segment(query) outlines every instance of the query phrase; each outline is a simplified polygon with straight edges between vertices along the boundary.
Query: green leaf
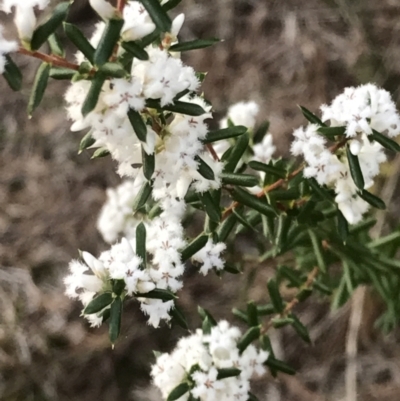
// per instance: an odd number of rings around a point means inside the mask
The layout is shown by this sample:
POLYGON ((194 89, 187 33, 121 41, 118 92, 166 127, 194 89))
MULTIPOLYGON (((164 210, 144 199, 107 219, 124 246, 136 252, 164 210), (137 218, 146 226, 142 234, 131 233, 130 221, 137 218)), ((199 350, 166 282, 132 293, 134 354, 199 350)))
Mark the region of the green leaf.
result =
POLYGON ((319 125, 322 127, 326 127, 326 124, 325 124, 314 114, 306 108, 302 106, 299 106, 304 116, 310 123, 319 125))
POLYGON ((365 184, 363 176, 358 157, 352 154, 349 146, 346 146, 346 153, 349 164, 350 172, 352 177, 355 184, 359 189, 363 190, 365 184))
POLYGON ((240 354, 242 354, 248 346, 260 336, 260 334, 261 326, 255 326, 250 328, 249 328, 245 334, 239 340, 237 344, 237 348, 238 348, 240 354))
POLYGON ((248 318, 247 314, 243 311, 239 309, 235 308, 232 309, 232 314, 237 317, 241 320, 246 323, 248 323, 248 318))
POLYGON ((147 262, 146 241, 146 228, 142 221, 137 227, 136 230, 136 254, 140 257, 142 261, 139 267, 143 271, 146 267, 147 262))
POLYGON ((269 129, 270 124, 267 120, 263 122, 262 123, 255 131, 253 137, 253 143, 256 144, 262 141, 269 129))
POLYGON ((342 276, 339 286, 335 292, 332 302, 332 309, 335 310, 339 309, 342 306, 346 303, 350 296, 346 283, 346 279, 345 276, 342 276))
POLYGON ((110 292, 105 292, 95 297, 85 308, 83 312, 85 315, 92 314, 99 312, 112 303, 113 299, 112 293, 110 292))
POLYGON ((272 165, 263 163, 258 161, 249 161, 248 166, 254 170, 259 171, 265 172, 265 173, 273 175, 280 178, 286 178, 287 174, 287 171, 281 168, 276 167, 272 165))
POLYGON ((32 50, 36 50, 40 48, 42 44, 44 44, 51 34, 53 34, 56 30, 66 18, 69 12, 70 2, 66 1, 58 4, 55 8, 52 14, 48 20, 44 23, 37 27, 33 33, 30 46, 32 50))
POLYGON ((50 69, 49 76, 52 78, 58 80, 71 80, 76 73, 76 71, 68 68, 65 68, 53 67, 50 69))
POLYGON ((323 253, 323 252, 320 240, 317 237, 314 231, 310 229, 308 229, 308 233, 313 247, 314 254, 317 260, 318 266, 321 272, 326 273, 327 271, 327 267, 323 253))
POLYGON ((255 176, 248 174, 223 173, 221 173, 220 177, 222 181, 223 184, 233 185, 237 185, 247 187, 253 187, 259 184, 259 178, 255 176))
POLYGON ((21 89, 22 81, 22 74, 20 70, 8 54, 4 56, 6 60, 3 75, 11 89, 15 91, 19 91, 21 89))
POLYGON ((160 289, 154 289, 154 290, 144 293, 138 293, 134 294, 136 298, 140 298, 159 299, 165 301, 175 300, 177 298, 175 294, 168 290, 160 289))
POLYGON ((221 368, 223 369, 218 369, 218 371, 217 380, 221 380, 226 378, 239 376, 241 372, 241 370, 236 368, 221 368))
POLYGON ((224 172, 228 173, 232 173, 235 169, 247 148, 249 143, 249 135, 250 134, 246 133, 241 136, 238 139, 231 152, 230 153, 229 157, 224 167, 224 172))
POLYGON ((221 41, 219 40, 221 39, 214 38, 210 38, 212 39, 202 39, 194 40, 186 42, 182 42, 172 45, 169 49, 170 52, 182 52, 206 48, 211 46, 221 41))
POLYGON ((238 217, 233 214, 231 214, 220 224, 217 230, 217 234, 220 242, 225 242, 229 235, 233 229, 237 222, 237 218, 238 217))
POLYGON ((274 313, 275 313, 275 308, 272 303, 267 303, 269 304, 261 305, 257 306, 257 312, 259 316, 270 315, 274 313))
POLYGON ((135 212, 139 209, 144 206, 152 191, 152 181, 148 181, 143 183, 141 188, 134 200, 132 207, 133 212, 135 212))
POLYGON ((292 325, 298 335, 306 342, 310 344, 311 344, 311 341, 308 330, 301 322, 298 318, 298 317, 293 314, 290 314, 290 318, 294 319, 292 325))
MULTIPOLYGON (((309 288, 302 288, 298 293, 296 296, 296 300, 297 298, 299 302, 303 302, 304 301, 312 295, 312 290, 309 288)), ((327 294, 330 295, 330 294, 331 293, 327 294)))
POLYGON ((275 245, 278 252, 280 252, 284 249, 287 248, 288 242, 287 244, 288 233, 291 226, 292 221, 292 217, 283 213, 279 215, 277 231, 276 236, 276 243, 275 245))
POLYGON ((117 297, 111 305, 110 313, 109 332, 109 337, 112 344, 114 345, 119 336, 121 327, 122 309, 122 301, 121 297, 117 297))
POLYGON ((144 48, 153 43, 156 44, 160 44, 161 42, 161 38, 162 34, 159 29, 155 29, 153 32, 140 39, 135 41, 141 48, 144 48))
POLYGON ((179 5, 182 0, 169 0, 162 6, 164 10, 166 12, 174 8, 178 5, 179 5))
POLYGON ((242 272, 242 270, 238 267, 232 264, 226 263, 222 269, 228 273, 233 274, 241 274, 242 272))
POLYGON ((198 166, 197 170, 202 176, 208 180, 214 180, 215 178, 214 172, 210 166, 201 158, 198 155, 197 157, 196 155, 195 160, 198 164, 198 166))
POLYGON ((288 317, 275 317, 271 319, 271 322, 274 328, 280 328, 284 327, 288 325, 292 325, 294 321, 292 318, 288 317))
POLYGON ((107 62, 102 65, 99 69, 103 74, 109 77, 116 78, 124 78, 130 75, 126 71, 121 64, 114 62, 107 62))
POLYGON ((294 375, 296 373, 295 369, 294 369, 284 362, 279 360, 272 357, 269 357, 265 363, 264 364, 268 366, 268 367, 277 371, 281 371, 282 372, 290 375, 294 375))
POLYGON ((128 113, 128 117, 131 124, 138 138, 141 142, 146 142, 147 136, 147 128, 140 113, 133 109, 129 109, 128 113))
POLYGON ((182 263, 188 260, 189 259, 200 250, 205 246, 208 241, 208 235, 201 234, 184 248, 181 252, 181 257, 182 263))
MULTIPOLYGON (((233 209, 233 213, 237 218, 242 225, 252 231, 255 231, 255 229, 246 218, 247 217, 243 216, 241 212, 243 208, 235 208, 237 209, 233 209)), ((239 226, 236 232, 237 234, 241 229, 241 227, 239 226)))
POLYGON ((330 139, 334 139, 335 136, 341 136, 345 135, 346 128, 345 126, 341 127, 328 127, 325 126, 318 128, 317 132, 322 135, 327 137, 330 139))
POLYGON ((64 25, 64 31, 69 40, 75 45, 78 50, 82 52, 82 53, 91 64, 94 64, 94 57, 95 49, 87 39, 80 29, 73 24, 64 22, 63 27, 64 25))
POLYGON ((284 304, 282 298, 280 294, 278 285, 275 279, 271 278, 268 282, 267 284, 267 288, 269 293, 270 299, 277 313, 282 313, 284 309, 284 304))
POLYGON ((147 180, 151 180, 153 174, 155 169, 155 154, 147 154, 142 145, 142 151, 143 171, 144 175, 147 180))
POLYGON ((174 306, 169 312, 172 317, 174 322, 175 322, 181 327, 186 330, 189 330, 189 327, 186 319, 181 309, 175 304, 174 306))
POLYGON ((259 324, 257 307, 253 301, 249 301, 247 304, 247 309, 248 325, 252 327, 253 326, 258 326, 259 324))
POLYGON ((97 72, 91 82, 91 85, 88 92, 85 100, 82 106, 82 110, 81 111, 83 116, 85 116, 95 109, 104 83, 106 79, 106 76, 100 72, 97 72))
POLYGON ((161 107, 159 100, 151 99, 146 99, 146 107, 152 108, 158 111, 162 111, 163 110, 186 115, 193 116, 199 116, 205 114, 206 112, 202 107, 196 104, 187 102, 176 101, 172 104, 161 107))
POLYGON ((190 387, 188 383, 186 382, 182 382, 172 390, 168 396, 166 401, 174 401, 178 399, 188 392, 190 389, 190 387))
POLYGON ((147 52, 135 41, 130 41, 128 42, 122 42, 121 45, 123 49, 130 53, 136 58, 139 60, 141 60, 145 61, 149 59, 149 56, 147 52))
POLYGON ((278 272, 280 276, 282 276, 288 280, 291 286, 296 287, 301 287, 303 283, 300 276, 301 276, 300 272, 290 267, 283 265, 278 267, 278 272))
POLYGON ((205 144, 206 144, 218 141, 235 137, 239 136, 247 132, 247 127, 238 125, 240 126, 235 126, 217 130, 211 131, 208 132, 207 137, 201 141, 205 144))
POLYGON ((197 309, 200 316, 203 320, 207 318, 209 319, 211 324, 213 327, 217 325, 217 321, 215 319, 208 310, 199 306, 198 305, 198 309, 197 309))
POLYGON ((79 148, 78 154, 82 153, 82 151, 88 148, 94 144, 95 143, 95 139, 92 137, 91 132, 88 132, 82 139, 80 143, 79 148))
POLYGON ((126 284, 124 279, 115 279, 113 280, 112 281, 112 289, 113 293, 119 296, 123 293, 126 287, 126 284))
POLYGON ((367 137, 370 139, 372 138, 372 139, 381 144, 385 148, 393 151, 398 152, 400 151, 400 146, 397 142, 393 140, 373 129, 373 133, 367 137))
POLYGON ((100 66, 106 63, 112 55, 114 48, 118 41, 120 37, 120 33, 124 23, 124 19, 109 19, 104 30, 94 54, 93 59, 95 65, 100 66))
POLYGON ((30 118, 34 110, 38 107, 42 100, 48 83, 49 75, 51 66, 47 63, 42 63, 39 67, 36 74, 34 82, 32 88, 30 98, 28 104, 28 114, 30 118))
POLYGON ((108 149, 103 147, 101 148, 96 149, 91 158, 92 159, 102 158, 107 156, 111 154, 110 153, 108 149))
POLYGON ((383 200, 369 192, 365 190, 361 190, 363 191, 358 191, 357 194, 365 201, 374 207, 381 210, 385 210, 386 206, 383 200))
POLYGON ((233 190, 232 196, 234 200, 259 212, 267 216, 275 216, 276 214, 275 210, 263 200, 251 194, 239 187, 237 187, 233 190))
POLYGON ((164 8, 160 4, 159 0, 139 0, 143 5, 149 14, 155 25, 159 29, 163 32, 170 32, 172 22, 164 8))
POLYGON ((347 221, 339 209, 337 211, 337 223, 338 233, 344 244, 345 243, 346 243, 348 237, 349 231, 348 223, 347 221))
POLYGON ((207 214, 212 221, 219 222, 221 218, 221 211, 219 205, 215 203, 215 202, 210 193, 211 192, 205 192, 201 194, 199 194, 199 198, 202 203, 207 214))
POLYGON ((61 42, 57 34, 55 33, 54 33, 50 35, 48 39, 48 43, 52 54, 53 54, 60 57, 65 57, 65 50, 64 50, 61 42))

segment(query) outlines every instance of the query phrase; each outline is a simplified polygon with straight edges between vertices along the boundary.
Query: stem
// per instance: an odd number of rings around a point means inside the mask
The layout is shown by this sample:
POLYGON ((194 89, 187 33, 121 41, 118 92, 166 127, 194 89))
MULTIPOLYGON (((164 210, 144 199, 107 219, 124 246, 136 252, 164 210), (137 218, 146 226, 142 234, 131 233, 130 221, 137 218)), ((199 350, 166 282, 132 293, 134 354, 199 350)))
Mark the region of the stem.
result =
POLYGON ((31 51, 21 47, 17 50, 17 53, 25 55, 36 58, 53 65, 56 66, 70 69, 78 71, 80 67, 76 64, 68 62, 67 60, 57 56, 51 55, 36 51, 31 51))
POLYGON ((206 146, 211 155, 213 156, 214 160, 219 162, 220 160, 215 150, 211 144, 207 144, 206 146))
MULTIPOLYGON (((265 334, 273 325, 272 320, 277 317, 282 318, 286 317, 299 302, 297 298, 298 293, 291 301, 286 304, 285 308, 282 313, 278 314, 272 318, 270 320, 264 327, 262 327, 260 335, 261 334, 265 334)), ((304 284, 301 288, 301 290, 304 289, 309 289, 312 285, 315 279, 319 273, 319 269, 318 267, 314 267, 314 268, 309 274, 305 283, 304 284)))
POLYGON ((117 9, 122 15, 125 6, 126 4, 126 0, 118 0, 117 5, 117 9))

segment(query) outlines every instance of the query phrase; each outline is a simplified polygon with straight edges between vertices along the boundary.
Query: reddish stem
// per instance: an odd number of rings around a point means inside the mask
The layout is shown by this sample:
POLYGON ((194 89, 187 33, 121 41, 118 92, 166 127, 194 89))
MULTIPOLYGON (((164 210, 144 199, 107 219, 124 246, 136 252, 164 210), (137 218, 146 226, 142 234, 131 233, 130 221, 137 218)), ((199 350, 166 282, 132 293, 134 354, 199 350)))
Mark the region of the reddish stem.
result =
POLYGON ((17 52, 24 55, 30 56, 36 58, 53 65, 56 66, 70 69, 78 71, 80 67, 76 64, 71 63, 66 60, 61 58, 57 56, 49 55, 41 52, 28 50, 22 47, 20 47, 17 52))
POLYGON ((214 160, 219 162, 220 160, 215 150, 211 144, 207 144, 206 146, 208 150, 214 159, 214 160))

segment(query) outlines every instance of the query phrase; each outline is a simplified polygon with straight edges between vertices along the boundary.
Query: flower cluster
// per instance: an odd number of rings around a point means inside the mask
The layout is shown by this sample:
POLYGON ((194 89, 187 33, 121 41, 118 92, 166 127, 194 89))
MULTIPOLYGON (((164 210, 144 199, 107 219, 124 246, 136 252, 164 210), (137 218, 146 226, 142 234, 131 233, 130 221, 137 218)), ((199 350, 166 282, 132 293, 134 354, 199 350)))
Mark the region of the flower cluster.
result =
POLYGON ((201 401, 213 401, 217 400, 226 401, 236 400, 241 401, 247 401, 249 397, 250 380, 254 374, 261 375, 265 372, 264 364, 268 357, 268 352, 258 350, 251 344, 241 353, 238 347, 238 343, 241 333, 238 328, 230 326, 228 322, 222 321, 212 328, 210 334, 206 334, 200 329, 194 334, 179 341, 174 351, 160 355, 152 369, 152 376, 155 384, 160 390, 165 400, 173 389, 186 380, 189 384, 189 391, 180 397, 178 401, 187 401, 190 396, 201 401), (232 377, 225 377, 222 372, 231 368, 238 369, 232 377))
MULTIPOLYGON (((181 262, 181 257, 179 250, 185 246, 185 241, 183 237, 183 229, 180 222, 185 205, 177 201, 169 207, 174 207, 175 214, 163 212, 160 216, 146 223, 146 250, 149 255, 149 262, 145 263, 136 253, 136 236, 132 224, 130 232, 130 239, 124 238, 97 258, 86 252, 82 253, 83 262, 73 260, 70 264, 70 275, 65 278, 66 294, 72 298, 79 298, 85 308, 97 296, 106 292, 112 292, 116 280, 122 283, 123 296, 136 296, 140 302, 142 311, 149 316, 149 324, 157 328, 161 320, 169 321, 171 317, 168 313, 173 306, 173 300, 146 298, 146 294, 155 289, 168 290, 173 293, 177 292, 182 286, 180 279, 184 271, 184 266, 181 262)), ((84 314, 93 326, 99 326, 103 320, 104 310, 91 314, 84 314)))
MULTIPOLYGON (((379 174, 380 166, 386 159, 382 146, 370 134, 382 133, 392 137, 400 134, 400 118, 388 92, 373 85, 369 84, 354 88, 348 88, 332 102, 330 106, 322 106, 322 119, 331 123, 330 127, 338 127, 343 128, 343 137, 349 149, 350 153, 358 158, 364 182, 364 189, 368 189, 373 185, 375 176, 379 174)), ((307 165, 303 172, 306 177, 314 177, 320 185, 325 185, 335 190, 336 195, 335 200, 340 210, 349 223, 354 224, 360 222, 363 215, 369 208, 369 204, 359 196, 359 190, 352 177, 349 162, 349 154, 340 146, 333 153, 328 147, 327 140, 320 132, 320 125, 311 124, 307 127, 294 130, 294 138, 291 149, 293 155, 303 155, 307 165)))

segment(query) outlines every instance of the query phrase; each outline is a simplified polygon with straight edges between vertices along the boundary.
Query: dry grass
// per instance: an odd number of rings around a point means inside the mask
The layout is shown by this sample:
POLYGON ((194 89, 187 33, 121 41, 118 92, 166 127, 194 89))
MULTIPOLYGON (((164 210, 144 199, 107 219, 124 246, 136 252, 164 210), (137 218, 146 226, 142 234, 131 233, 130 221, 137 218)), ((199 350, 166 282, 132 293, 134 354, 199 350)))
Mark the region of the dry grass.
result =
MULTIPOLYGON (((148 385, 148 367, 151 360, 151 349, 169 350, 184 331, 163 329, 157 331, 146 327, 142 316, 134 302, 127 305, 122 340, 114 351, 110 349, 104 329, 93 331, 79 317, 79 306, 63 295, 62 280, 68 261, 77 255, 78 248, 97 253, 106 247, 95 230, 96 217, 105 197, 104 189, 119 182, 110 160, 90 161, 88 154, 76 155, 79 135, 70 133, 62 108, 62 84, 52 85, 42 110, 29 122, 25 114, 28 91, 12 95, 1 80, 1 96, 0 154, 0 399, 5 401, 68 400, 129 400, 151 401, 161 399, 148 385)), ((261 104, 260 119, 267 118, 271 121, 271 130, 281 153, 286 153, 292 129, 304 122, 295 104, 300 103, 314 110, 322 103, 328 101, 346 86, 373 80, 391 91, 399 101, 400 63, 400 5, 397 0, 307 0, 217 0, 184 0, 182 7, 188 20, 182 35, 187 39, 216 36, 226 39, 215 48, 188 54, 185 60, 199 70, 210 71, 203 89, 219 116, 235 101, 253 99, 261 104)), ((255 383, 261 401, 344 401, 345 342, 350 309, 349 304, 332 316, 325 301, 313 299, 297 309, 310 328, 314 346, 304 346, 289 329, 273 333, 273 340, 278 354, 300 370, 296 377, 267 378, 255 383)), ((368 294, 360 335, 357 360, 359 386, 358 399, 364 401, 397 401, 400 387, 398 331, 385 338, 372 327, 381 307, 372 294, 368 294)), ((196 327, 195 307, 198 302, 215 310, 217 317, 230 317, 231 305, 241 303, 245 294, 237 296, 238 280, 235 276, 224 282, 215 277, 210 281, 189 270, 180 300, 190 319, 191 327, 196 327)), ((266 300, 264 287, 252 285, 248 289, 252 298, 266 300)), ((32 82, 34 71, 32 64, 22 60, 27 83, 32 82)), ((258 266, 258 279, 270 275, 269 266, 258 266)), ((76 11, 75 18, 84 21, 88 15, 84 8, 76 11)), ((250 283, 250 265, 244 278, 250 283)))

